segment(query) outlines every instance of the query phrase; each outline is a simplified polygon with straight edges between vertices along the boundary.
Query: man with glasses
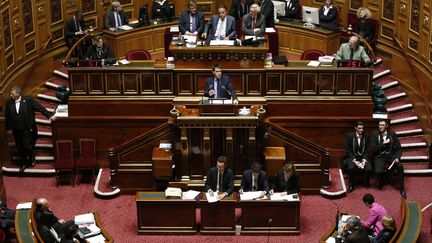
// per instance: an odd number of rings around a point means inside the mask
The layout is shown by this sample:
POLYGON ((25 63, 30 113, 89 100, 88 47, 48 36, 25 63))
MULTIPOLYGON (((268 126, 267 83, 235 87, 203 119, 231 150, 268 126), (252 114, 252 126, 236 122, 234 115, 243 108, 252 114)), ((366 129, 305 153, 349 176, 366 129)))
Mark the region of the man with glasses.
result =
POLYGON ((252 4, 249 11, 249 14, 246 14, 242 19, 242 30, 244 35, 255 36, 263 36, 266 28, 265 19, 260 13, 261 9, 258 4, 252 4))
POLYGON ((106 29, 108 29, 111 31, 116 31, 116 29, 123 25, 127 25, 128 23, 128 18, 125 13, 122 9, 121 4, 119 1, 113 1, 111 5, 111 10, 106 13, 105 18, 104 24, 106 29))
POLYGON ((205 27, 204 33, 202 34, 202 38, 209 40, 207 41, 214 40, 228 40, 236 37, 235 22, 235 18, 227 14, 227 10, 226 6, 222 5, 218 8, 218 15, 213 15, 205 27))
POLYGON ((182 35, 198 36, 201 35, 204 29, 205 23, 204 16, 201 12, 197 11, 197 5, 195 1, 189 1, 188 4, 188 10, 183 12, 180 17, 179 25, 179 29, 182 35))

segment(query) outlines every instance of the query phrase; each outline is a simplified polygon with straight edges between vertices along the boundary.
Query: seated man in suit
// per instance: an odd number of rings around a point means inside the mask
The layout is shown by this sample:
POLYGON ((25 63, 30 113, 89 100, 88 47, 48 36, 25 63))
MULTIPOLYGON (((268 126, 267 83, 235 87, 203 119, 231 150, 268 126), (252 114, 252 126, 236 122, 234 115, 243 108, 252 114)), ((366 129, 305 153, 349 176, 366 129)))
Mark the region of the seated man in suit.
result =
POLYGON ((215 193, 219 193, 218 194, 220 200, 229 195, 234 191, 234 175, 232 170, 226 167, 227 162, 227 158, 224 156, 220 156, 217 160, 216 167, 212 167, 209 171, 207 177, 205 185, 205 190, 211 194, 215 193))
POLYGON ((283 170, 277 172, 276 177, 275 183, 271 192, 272 194, 273 190, 277 192, 285 192, 288 194, 299 193, 300 191, 300 178, 299 174, 295 171, 295 166, 291 163, 287 163, 283 165, 283 170))
POLYGON ((348 192, 352 192, 355 187, 355 176, 356 172, 363 171, 366 173, 366 186, 370 186, 370 174, 372 171, 372 166, 368 158, 368 135, 364 131, 364 124, 360 121, 355 122, 355 131, 348 134, 346 140, 344 163, 345 168, 347 168, 349 173, 349 187, 348 192))
POLYGON ((65 227, 70 225, 74 225, 74 219, 66 222, 62 219, 57 218, 50 209, 47 199, 43 198, 36 199, 35 219, 37 223, 39 232, 41 233, 41 236, 44 235, 48 238, 49 232, 47 232, 51 227, 55 230, 59 237, 63 237, 65 227))
POLYGON ((265 22, 265 18, 260 13, 261 9, 258 4, 252 4, 250 8, 249 14, 246 14, 242 19, 242 30, 244 35, 255 36, 263 36, 265 33, 265 29, 266 27, 265 22))
POLYGON ((360 219, 355 216, 352 216, 347 219, 345 224, 339 227, 336 238, 336 242, 339 243, 343 242, 356 243, 366 243, 370 242, 368 234, 366 230, 361 224, 360 219))
POLYGON ((336 54, 336 58, 335 56, 336 61, 353 60, 363 61, 364 63, 369 64, 371 63, 371 60, 365 50, 363 46, 359 45, 359 38, 356 36, 351 36, 348 42, 349 43, 345 43, 341 44, 339 51, 336 54))
POLYGON ((213 76, 207 79, 206 82, 204 96, 211 98, 218 98, 233 99, 233 104, 238 104, 238 102, 235 89, 234 88, 229 77, 224 75, 222 75, 222 71, 221 66, 222 65, 216 64, 212 67, 212 70, 213 76))
POLYGON ((121 3, 118 1, 113 1, 111 5, 111 10, 106 13, 105 18, 104 24, 106 29, 108 29, 112 31, 116 31, 116 28, 120 27, 120 26, 128 24, 128 18, 125 13, 122 9, 121 7, 121 3))
POLYGON ((231 9, 230 7, 229 15, 234 17, 237 21, 238 20, 248 13, 250 7, 253 3, 253 1, 251 0, 233 0, 231 4, 231 9))
POLYGON ((207 41, 218 39, 221 40, 228 40, 236 37, 235 22, 235 18, 231 16, 227 15, 227 10, 226 6, 222 5, 218 8, 218 15, 213 15, 205 27, 204 32, 201 37, 208 40, 207 41))
POLYGON ((381 190, 383 186, 383 174, 387 171, 393 172, 396 169, 399 180, 399 186, 400 192, 402 197, 406 199, 407 195, 404 189, 404 169, 402 164, 400 161, 402 155, 402 151, 400 142, 395 132, 391 131, 388 126, 389 126, 389 122, 386 120, 380 120, 378 126, 378 130, 375 130, 371 135, 371 140, 370 145, 373 152, 372 156, 374 163, 375 174, 377 175, 378 179, 378 188, 381 190), (386 164, 389 168, 384 168, 386 164))
POLYGON ((259 162, 256 162, 252 163, 251 169, 245 170, 242 176, 240 188, 240 195, 244 192, 253 191, 262 191, 260 197, 263 197, 269 190, 267 174, 266 172, 262 170, 262 166, 259 162))
POLYGON ((197 11, 197 5, 195 1, 192 0, 188 2, 188 10, 183 12, 180 17, 179 24, 179 29, 182 35, 199 36, 201 35, 204 29, 205 23, 204 16, 201 12, 197 11))

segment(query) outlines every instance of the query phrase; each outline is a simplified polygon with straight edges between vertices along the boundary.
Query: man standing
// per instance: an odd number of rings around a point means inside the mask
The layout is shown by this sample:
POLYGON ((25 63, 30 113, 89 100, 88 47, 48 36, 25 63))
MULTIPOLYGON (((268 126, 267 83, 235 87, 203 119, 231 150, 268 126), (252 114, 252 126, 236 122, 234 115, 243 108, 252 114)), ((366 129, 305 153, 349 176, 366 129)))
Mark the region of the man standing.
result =
POLYGON ((229 77, 227 76, 222 75, 222 72, 221 67, 219 64, 215 64, 212 69, 213 76, 207 79, 205 89, 204 96, 212 98, 233 99, 233 103, 237 105, 238 103, 236 92, 233 86, 229 77))
POLYGON ((262 0, 261 3, 261 13, 264 17, 265 19, 266 27, 273 27, 275 26, 274 17, 275 19, 274 12, 274 5, 272 1, 270 0, 262 0))
POLYGON ((349 43, 345 43, 341 44, 339 51, 336 54, 336 58, 335 56, 336 61, 353 60, 363 61, 363 62, 367 64, 372 62, 365 50, 363 46, 359 45, 359 40, 357 36, 351 36, 348 42, 349 43))
POLYGON ((235 22, 235 18, 231 16, 227 15, 227 10, 226 6, 222 5, 218 8, 218 15, 213 15, 205 27, 204 34, 203 32, 202 37, 208 41, 217 39, 220 40, 228 40, 236 37, 235 22), (210 34, 209 32, 210 29, 210 34))
POLYGON ((106 13, 105 18, 104 24, 106 29, 108 29, 112 31, 116 31, 116 28, 120 27, 120 26, 128 24, 128 18, 124 12, 121 7, 121 3, 118 1, 113 1, 111 5, 111 10, 106 13))
POLYGON ((350 184, 349 187, 348 192, 352 192, 354 189, 356 184, 355 181, 355 176, 356 172, 363 171, 366 175, 366 186, 370 186, 370 173, 372 170, 372 166, 368 160, 368 148, 367 144, 368 138, 366 133, 364 133, 364 124, 360 121, 355 122, 355 131, 348 134, 346 140, 345 152, 344 163, 346 169, 347 167, 349 174, 349 180, 350 184))
POLYGON ((253 191, 262 191, 261 196, 262 197, 269 191, 268 180, 266 172, 262 170, 262 166, 259 162, 256 162, 252 163, 251 169, 245 170, 242 176, 240 188, 240 195, 244 192, 253 191))
POLYGON ((209 171, 207 177, 205 185, 205 190, 211 194, 217 192, 220 200, 229 195, 234 191, 234 177, 232 169, 226 168, 227 160, 226 156, 220 156, 217 160, 216 167, 212 167, 209 171))
POLYGON ((401 146, 397 136, 394 132, 388 129, 388 125, 389 125, 387 120, 380 120, 379 122, 378 129, 373 132, 371 136, 371 148, 373 151, 373 156, 374 162, 375 172, 378 178, 378 186, 381 190, 383 186, 383 174, 387 171, 393 172, 396 169, 399 180, 399 186, 401 195, 404 199, 407 197, 406 193, 404 189, 404 170, 403 165, 399 162, 402 154, 401 146), (386 169, 385 166, 389 166, 386 169))
POLYGON ((35 111, 39 112, 46 116, 51 121, 55 120, 54 116, 31 97, 29 96, 21 96, 22 90, 19 86, 14 86, 10 92, 10 97, 7 101, 5 115, 6 130, 8 131, 12 130, 18 154, 22 157, 20 172, 22 172, 28 167, 35 164, 35 159, 33 154, 33 150, 37 136, 37 129, 35 119, 35 111))
POLYGON ((247 14, 249 9, 253 2, 252 0, 233 0, 231 6, 231 8, 229 12, 229 15, 234 17, 236 20, 240 20, 243 16, 247 14))
POLYGON ((179 24, 179 29, 182 35, 199 36, 201 35, 204 29, 205 23, 204 16, 201 12, 197 11, 197 6, 196 2, 192 0, 188 2, 188 10, 183 12, 180 17, 179 24))
POLYGON ((76 41, 82 36, 87 33, 84 22, 83 14, 81 11, 77 11, 74 16, 72 16, 69 20, 65 21, 64 30, 64 35, 65 41, 68 47, 71 48, 76 41))
POLYGON ((260 13, 261 9, 258 4, 252 4, 250 8, 249 14, 245 15, 242 20, 242 30, 244 35, 255 36, 263 36, 265 32, 266 25, 265 24, 265 19, 260 13))
POLYGON ((370 210, 368 219, 366 221, 362 222, 362 225, 367 229, 371 229, 369 230, 373 231, 373 236, 376 236, 384 227, 382 223, 382 218, 387 215, 388 215, 387 212, 383 206, 375 202, 374 199, 373 195, 369 193, 368 193, 363 196, 363 201, 364 203, 369 209, 370 210))

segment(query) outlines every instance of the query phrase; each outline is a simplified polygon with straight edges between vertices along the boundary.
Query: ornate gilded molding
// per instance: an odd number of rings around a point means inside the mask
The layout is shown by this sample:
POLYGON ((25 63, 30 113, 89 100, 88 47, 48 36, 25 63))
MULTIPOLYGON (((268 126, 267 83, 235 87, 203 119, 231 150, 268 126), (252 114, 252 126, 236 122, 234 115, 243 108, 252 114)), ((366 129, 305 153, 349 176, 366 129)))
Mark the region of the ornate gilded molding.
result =
POLYGON ((356 10, 361 7, 363 6, 363 0, 351 0, 350 3, 350 9, 352 10, 356 10))
POLYGON ((418 50, 418 46, 419 44, 417 40, 410 38, 409 41, 409 47, 412 49, 417 52, 418 50))
POLYGON ((45 10, 43 6, 40 6, 37 10, 37 11, 39 15, 39 17, 41 17, 45 16, 45 10))
POLYGON ((14 20, 14 24, 15 30, 18 30, 20 27, 20 21, 18 18, 14 20))
POLYGON ((383 15, 383 17, 389 20, 394 21, 394 4, 395 6, 394 0, 384 0, 383 15))
POLYGON ((87 13, 92 12, 96 10, 96 4, 95 0, 81 0, 81 4, 83 13, 87 13))
POLYGON ((429 17, 428 16, 424 16, 423 21, 423 25, 426 27, 428 27, 429 23, 429 17))
POLYGON ((50 2, 52 3, 50 4, 51 10, 51 23, 55 23, 62 20, 63 19, 62 14, 62 9, 61 0, 52 0, 50 2))
POLYGON ((25 35, 32 33, 34 29, 33 22, 33 12, 32 5, 30 0, 22 0, 23 14, 23 19, 24 31, 25 35))
POLYGON ((67 0, 67 6, 70 7, 76 5, 76 4, 75 0, 67 0))
POLYGON ((411 11, 411 16, 410 27, 413 31, 418 32, 419 32, 420 22, 420 0, 412 0, 411 11))
POLYGON ((11 25, 10 20, 9 9, 6 9, 2 14, 2 19, 3 23, 2 25, 3 29, 4 43, 4 49, 7 49, 12 46, 12 38, 11 25))
POLYGON ((402 14, 404 14, 405 16, 406 10, 406 5, 405 4, 401 4, 399 9, 399 13, 402 14))

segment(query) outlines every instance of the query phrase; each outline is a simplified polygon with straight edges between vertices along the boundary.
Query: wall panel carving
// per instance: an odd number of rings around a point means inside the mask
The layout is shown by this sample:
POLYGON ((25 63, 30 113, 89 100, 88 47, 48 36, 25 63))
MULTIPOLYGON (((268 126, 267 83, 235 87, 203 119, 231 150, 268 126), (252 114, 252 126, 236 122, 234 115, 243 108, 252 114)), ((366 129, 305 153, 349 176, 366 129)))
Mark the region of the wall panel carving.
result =
POLYGON ((27 35, 33 32, 34 31, 33 18, 33 12, 31 0, 23 0, 22 2, 24 27, 24 34, 27 35))
POLYGON ((9 68, 14 62, 14 56, 12 52, 8 57, 7 55, 6 62, 6 67, 9 68))
POLYGON ((411 17, 410 26, 411 30, 412 30, 418 33, 419 32, 420 18, 420 0, 412 0, 411 11, 411 17))
POLYGON ((51 20, 51 22, 52 24, 57 22, 63 20, 62 13, 62 7, 61 0, 50 0, 51 20))
POLYGON ((63 29, 57 29, 59 30, 54 30, 52 33, 53 42, 54 41, 62 40, 63 38, 63 29))
POLYGON ((25 44, 25 53, 28 54, 35 50, 36 44, 35 46, 35 41, 33 40, 25 44))
POLYGON ((92 12, 96 10, 96 4, 95 0, 81 0, 82 12, 84 13, 88 13, 92 12))
POLYGON ((393 28, 385 26, 384 27, 383 25, 382 30, 381 36, 386 37, 391 39, 393 38, 394 30, 393 28))
POLYGON ((415 51, 415 52, 419 52, 418 51, 419 44, 417 40, 410 38, 409 41, 409 48, 415 51))
POLYGON ((351 0, 350 3, 350 10, 356 10, 361 7, 363 6, 363 0, 351 0))
POLYGON ((2 22, 4 42, 4 46, 5 50, 10 49, 8 48, 12 47, 12 34, 11 32, 9 8, 6 8, 2 13, 2 22))
POLYGON ((394 0, 384 0, 383 13, 383 18, 385 18, 391 21, 394 21, 394 4, 395 6, 394 0))

